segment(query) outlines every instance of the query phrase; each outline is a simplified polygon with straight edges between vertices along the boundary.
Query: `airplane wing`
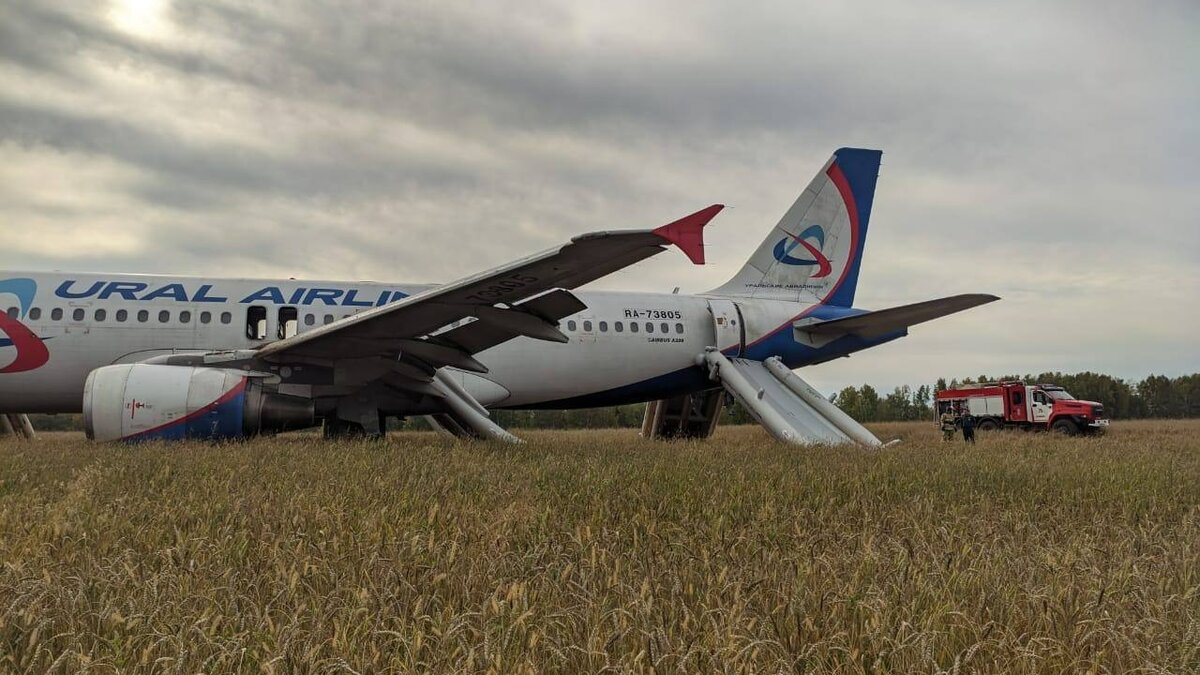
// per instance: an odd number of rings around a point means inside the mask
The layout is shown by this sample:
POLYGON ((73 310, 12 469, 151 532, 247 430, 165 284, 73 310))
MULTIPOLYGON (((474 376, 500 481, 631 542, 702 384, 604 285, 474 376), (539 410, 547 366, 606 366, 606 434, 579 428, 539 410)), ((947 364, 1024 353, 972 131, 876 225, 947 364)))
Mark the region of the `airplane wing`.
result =
POLYGON ((336 360, 383 358, 400 363, 408 375, 427 380, 443 365, 485 373, 487 369, 471 355, 519 336, 566 343, 567 339, 557 328, 557 321, 586 307, 568 291, 661 252, 673 243, 698 265, 704 263, 702 229, 724 206, 714 205, 656 229, 595 232, 574 237, 569 243, 329 324, 261 347, 254 356, 269 362, 331 363, 336 360))
POLYGON ((878 337, 887 333, 998 300, 997 296, 985 294, 964 294, 865 313, 845 318, 815 322, 796 326, 794 330, 822 337, 839 337, 843 335, 857 335, 868 338, 878 337))

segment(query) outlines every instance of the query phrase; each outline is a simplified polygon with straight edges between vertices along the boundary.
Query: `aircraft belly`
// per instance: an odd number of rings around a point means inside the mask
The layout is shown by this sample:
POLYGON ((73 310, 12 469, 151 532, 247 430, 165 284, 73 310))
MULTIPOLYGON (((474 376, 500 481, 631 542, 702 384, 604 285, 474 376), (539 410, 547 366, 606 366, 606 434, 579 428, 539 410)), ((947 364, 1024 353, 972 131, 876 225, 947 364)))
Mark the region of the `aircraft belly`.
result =
POLYGON ((73 359, 63 359, 52 366, 48 365, 33 371, 0 375, 0 412, 27 413, 75 413, 80 411, 82 405, 83 385, 87 375, 93 367, 73 359))

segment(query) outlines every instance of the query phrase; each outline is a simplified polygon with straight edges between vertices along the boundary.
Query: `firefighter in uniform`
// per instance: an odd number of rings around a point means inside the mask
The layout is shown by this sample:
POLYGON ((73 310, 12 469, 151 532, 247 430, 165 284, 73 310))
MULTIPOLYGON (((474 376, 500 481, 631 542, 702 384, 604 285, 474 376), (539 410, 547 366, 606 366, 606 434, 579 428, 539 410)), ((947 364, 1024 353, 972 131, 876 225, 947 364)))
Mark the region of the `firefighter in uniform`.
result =
POLYGON ((943 434, 943 441, 952 441, 956 434, 956 428, 955 417, 951 409, 947 407, 940 417, 940 427, 943 434))

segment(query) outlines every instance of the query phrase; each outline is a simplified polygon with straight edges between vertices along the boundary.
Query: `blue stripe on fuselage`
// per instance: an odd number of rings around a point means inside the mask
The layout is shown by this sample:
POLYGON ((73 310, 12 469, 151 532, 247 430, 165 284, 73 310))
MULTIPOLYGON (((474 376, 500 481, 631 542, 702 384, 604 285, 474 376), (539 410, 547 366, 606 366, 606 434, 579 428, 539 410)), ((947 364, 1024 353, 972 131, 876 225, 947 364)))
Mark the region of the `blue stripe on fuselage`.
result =
MULTIPOLYGON (((0 348, 13 346, 14 343, 12 339, 8 338, 0 338, 0 348)), ((39 337, 42 341, 46 341, 51 339, 51 337, 39 337)))
MULTIPOLYGON (((558 400, 514 406, 515 409, 565 409, 599 407, 630 404, 673 397, 692 392, 715 388, 717 384, 708 379, 704 367, 693 366, 612 389, 558 400)), ((790 323, 770 334, 767 338, 747 349, 744 359, 763 360, 772 356, 779 356, 789 368, 798 368, 805 365, 827 361, 883 344, 907 335, 907 330, 895 331, 876 338, 867 339, 856 336, 845 336, 819 348, 815 348, 795 342, 790 323)), ((821 307, 809 315, 818 318, 829 319, 860 314, 863 310, 821 307)))

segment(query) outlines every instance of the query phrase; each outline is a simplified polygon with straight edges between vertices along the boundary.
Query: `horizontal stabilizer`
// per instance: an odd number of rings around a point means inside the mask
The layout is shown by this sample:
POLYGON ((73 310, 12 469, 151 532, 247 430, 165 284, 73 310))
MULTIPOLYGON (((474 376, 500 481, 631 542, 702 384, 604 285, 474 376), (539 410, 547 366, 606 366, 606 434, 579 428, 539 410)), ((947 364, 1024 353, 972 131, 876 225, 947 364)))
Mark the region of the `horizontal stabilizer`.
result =
POLYGON ((901 329, 998 300, 997 296, 986 294, 964 294, 860 314, 855 316, 794 326, 796 330, 816 336, 856 335, 867 338, 877 337, 901 329))

